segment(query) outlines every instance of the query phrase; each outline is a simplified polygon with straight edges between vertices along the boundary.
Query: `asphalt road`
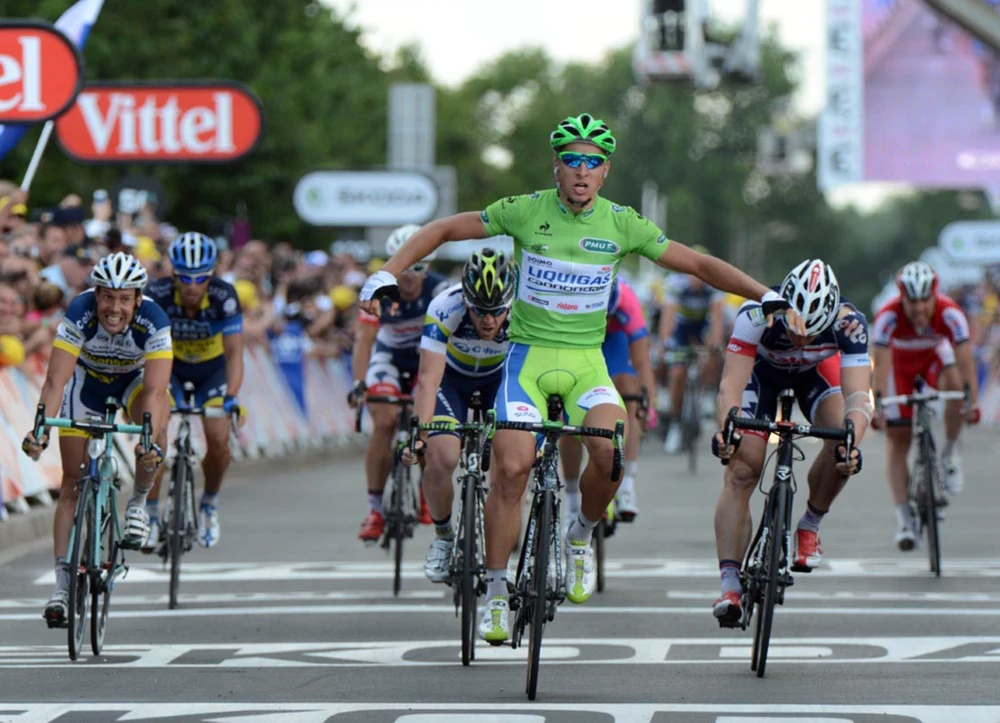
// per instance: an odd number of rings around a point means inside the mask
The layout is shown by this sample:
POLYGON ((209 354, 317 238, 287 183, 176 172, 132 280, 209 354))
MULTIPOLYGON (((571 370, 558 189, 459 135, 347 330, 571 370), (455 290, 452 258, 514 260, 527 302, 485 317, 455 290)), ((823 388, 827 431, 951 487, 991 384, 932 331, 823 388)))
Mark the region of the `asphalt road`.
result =
POLYGON ((866 469, 847 488, 821 530, 828 564, 811 576, 799 575, 776 619, 767 677, 760 681, 749 671, 750 632, 720 630, 709 612, 718 587, 711 517, 722 471, 705 450, 696 476, 687 475, 682 459, 665 457, 654 442, 644 449, 639 489, 642 514, 609 542, 608 589, 583 606, 564 605, 546 631, 538 699, 532 704, 525 699, 525 650, 480 648, 470 669, 460 666, 459 625, 445 588, 425 581, 420 567, 432 531, 422 528, 407 554, 408 565, 401 598, 391 598, 390 562, 382 551, 363 547, 355 538, 365 502, 360 462, 340 462, 245 477, 225 488, 221 500, 222 542, 212 551, 197 550, 185 560, 180 609, 166 610, 167 575, 152 558, 133 555, 131 572, 115 591, 104 656, 68 662, 65 631, 47 630, 40 614, 52 580, 50 553, 31 553, 0 567, 0 723, 103 723, 109 721, 223 722, 454 723, 460 721, 685 723, 1000 722, 1000 700, 995 685, 1000 669, 1000 570, 995 543, 997 434, 973 429, 964 447, 968 488, 950 508, 943 530, 945 575, 930 577, 923 552, 901 553, 893 548, 894 518, 885 484, 882 439, 873 436, 866 446, 866 469))

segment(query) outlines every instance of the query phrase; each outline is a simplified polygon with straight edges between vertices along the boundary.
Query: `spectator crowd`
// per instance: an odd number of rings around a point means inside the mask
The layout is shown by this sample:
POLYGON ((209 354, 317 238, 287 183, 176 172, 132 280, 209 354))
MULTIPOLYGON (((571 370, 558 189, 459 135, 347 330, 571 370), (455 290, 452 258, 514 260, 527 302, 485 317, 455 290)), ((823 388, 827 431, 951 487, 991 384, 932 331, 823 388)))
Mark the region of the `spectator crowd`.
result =
MULTIPOLYGON (((28 197, 12 182, 0 180, 0 368, 32 364, 43 369, 62 313, 75 295, 89 288, 89 275, 97 259, 120 250, 138 257, 153 279, 172 275, 167 249, 171 241, 184 231, 159 218, 153 200, 135 214, 114 213, 107 191, 95 191, 87 207, 81 197, 71 193, 54 208, 29 210, 28 197)), ((333 358, 349 367, 357 313, 356 298, 366 277, 383 263, 375 258, 364 265, 333 243, 330 253, 320 250, 305 252, 293 248, 288 242, 251 241, 232 249, 225 238, 217 238, 220 254, 215 274, 235 286, 244 314, 244 341, 250 347, 266 347, 304 411, 305 407, 302 374, 305 359, 310 356, 333 358)))

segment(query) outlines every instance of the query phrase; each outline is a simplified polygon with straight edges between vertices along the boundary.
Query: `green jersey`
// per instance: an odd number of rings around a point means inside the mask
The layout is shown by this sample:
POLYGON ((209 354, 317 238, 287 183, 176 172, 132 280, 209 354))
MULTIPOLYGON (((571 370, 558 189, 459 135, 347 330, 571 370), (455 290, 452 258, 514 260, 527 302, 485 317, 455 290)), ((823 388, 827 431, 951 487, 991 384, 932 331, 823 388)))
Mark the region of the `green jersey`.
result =
POLYGON ((519 265, 517 296, 510 315, 510 340, 520 344, 564 348, 591 348, 603 345, 606 328, 608 304, 620 261, 629 253, 638 253, 653 261, 661 257, 669 242, 661 230, 630 207, 617 205, 599 196, 591 209, 575 214, 561 202, 555 188, 527 195, 513 196, 493 203, 482 212, 482 220, 488 235, 510 235, 514 241, 514 253, 519 265))

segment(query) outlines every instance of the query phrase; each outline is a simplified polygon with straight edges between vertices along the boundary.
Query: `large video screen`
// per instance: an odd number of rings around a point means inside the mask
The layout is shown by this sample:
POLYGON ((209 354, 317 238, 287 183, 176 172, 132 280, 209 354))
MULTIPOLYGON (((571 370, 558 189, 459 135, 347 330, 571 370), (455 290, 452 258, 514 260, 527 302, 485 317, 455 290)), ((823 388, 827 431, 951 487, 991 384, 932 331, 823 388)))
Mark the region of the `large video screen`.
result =
POLYGON ((827 188, 859 181, 893 181, 931 188, 977 188, 997 183, 1000 178, 1000 58, 971 35, 918 0, 828 0, 828 103, 820 125, 820 183, 827 188))

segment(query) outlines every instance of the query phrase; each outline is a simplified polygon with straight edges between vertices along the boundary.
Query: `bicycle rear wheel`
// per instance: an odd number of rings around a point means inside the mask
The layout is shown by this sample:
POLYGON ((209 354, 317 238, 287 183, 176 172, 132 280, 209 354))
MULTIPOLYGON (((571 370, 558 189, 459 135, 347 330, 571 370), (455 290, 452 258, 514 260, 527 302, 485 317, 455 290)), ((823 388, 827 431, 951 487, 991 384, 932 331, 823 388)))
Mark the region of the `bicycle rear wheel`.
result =
POLYGON ((526 690, 529 700, 535 700, 536 696, 540 662, 540 654, 544 625, 547 617, 548 597, 548 558, 552 535, 553 499, 551 491, 545 489, 542 493, 542 503, 538 509, 539 516, 536 523, 536 540, 532 570, 531 588, 529 596, 531 614, 527 678, 526 690))
POLYGON ((776 484, 769 494, 769 529, 765 546, 764 563, 762 571, 766 576, 761 603, 756 625, 753 657, 756 662, 756 673, 758 678, 764 678, 775 607, 779 598, 779 579, 783 549, 783 542, 786 536, 786 520, 790 489, 782 484, 776 484))
POLYGON ((91 606, 91 644, 94 655, 100 655, 105 639, 107 620, 113 584, 113 580, 121 551, 118 542, 114 506, 104 511, 101 527, 100 559, 96 566, 100 572, 92 583, 91 606))
POLYGON ((477 545, 477 482, 474 476, 468 475, 462 481, 462 533, 460 541, 462 558, 461 573, 462 635, 462 664, 468 666, 475 656, 477 597, 476 585, 478 572, 477 545))
POLYGON ((178 453, 172 472, 170 492, 171 496, 171 506, 167 544, 170 562, 169 598, 168 605, 169 609, 176 609, 179 591, 179 580, 181 565, 181 558, 184 552, 185 539, 187 535, 187 510, 189 503, 188 483, 190 476, 186 454, 178 453))
POLYGON ((85 633, 90 589, 90 570, 95 531, 94 526, 94 495, 92 491, 93 480, 87 478, 78 488, 78 498, 74 526, 73 543, 69 563, 70 580, 68 614, 68 647, 70 659, 77 660, 82 646, 85 633))

